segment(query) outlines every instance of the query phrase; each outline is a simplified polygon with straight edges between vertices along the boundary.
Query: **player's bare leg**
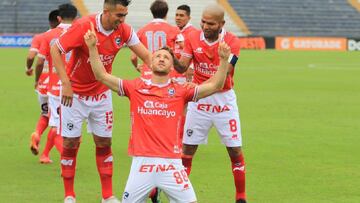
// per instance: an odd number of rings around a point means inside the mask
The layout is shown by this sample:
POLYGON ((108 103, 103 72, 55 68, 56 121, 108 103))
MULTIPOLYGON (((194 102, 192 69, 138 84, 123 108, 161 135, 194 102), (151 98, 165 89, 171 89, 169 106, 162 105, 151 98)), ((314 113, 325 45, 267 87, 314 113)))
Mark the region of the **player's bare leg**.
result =
POLYGON ((236 190, 236 203, 246 203, 245 182, 245 164, 244 157, 242 152, 241 147, 227 147, 227 150, 232 163, 232 173, 233 173, 236 190))
POLYGON ((111 148, 111 138, 107 137, 101 137, 94 134, 93 133, 93 137, 96 147, 96 162, 101 182, 102 190, 102 203, 120 203, 120 202, 117 198, 113 196, 112 182, 113 168, 113 158, 111 148))
POLYGON ((193 145, 183 144, 183 149, 182 162, 185 168, 187 175, 189 176, 191 172, 192 162, 193 157, 197 151, 198 145, 193 145))

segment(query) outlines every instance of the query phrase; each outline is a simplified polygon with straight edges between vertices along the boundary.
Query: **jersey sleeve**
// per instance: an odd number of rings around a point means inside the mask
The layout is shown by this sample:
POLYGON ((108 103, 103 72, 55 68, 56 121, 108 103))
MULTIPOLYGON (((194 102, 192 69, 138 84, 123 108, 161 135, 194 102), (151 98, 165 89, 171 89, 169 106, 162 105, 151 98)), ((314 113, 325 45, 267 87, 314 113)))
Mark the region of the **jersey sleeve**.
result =
POLYGON ((230 42, 229 43, 231 49, 231 53, 236 56, 239 56, 240 50, 240 44, 241 44, 239 39, 238 38, 234 36, 230 42))
POLYGON ((190 102, 191 101, 195 102, 199 99, 197 99, 198 93, 198 86, 194 87, 196 88, 186 89, 184 97, 186 102, 190 102))
POLYGON ((124 29, 123 36, 126 43, 129 47, 132 46, 136 45, 140 43, 140 41, 137 34, 135 33, 134 29, 130 26, 126 24, 124 24, 123 29, 124 29))
POLYGON ((47 40, 43 39, 41 42, 38 54, 38 57, 45 59, 46 57, 50 55, 49 43, 48 45, 47 40))
POLYGON ((58 47, 61 51, 62 53, 66 53, 75 48, 78 47, 82 46, 84 43, 84 37, 85 31, 83 30, 87 30, 90 29, 90 23, 86 23, 88 24, 87 28, 85 24, 75 24, 69 28, 66 32, 64 32, 56 42, 56 43, 58 47))
POLYGON ((135 86, 135 81, 133 80, 127 80, 119 79, 119 88, 118 95, 121 96, 125 96, 129 98, 130 98, 132 92, 134 92, 135 86))
POLYGON ((40 34, 38 34, 34 36, 31 44, 30 51, 39 52, 39 51, 41 44, 41 39, 40 34))
POLYGON ((183 56, 189 58, 193 58, 193 49, 191 44, 191 40, 188 39, 190 38, 185 38, 184 44, 184 48, 182 53, 180 54, 183 56))

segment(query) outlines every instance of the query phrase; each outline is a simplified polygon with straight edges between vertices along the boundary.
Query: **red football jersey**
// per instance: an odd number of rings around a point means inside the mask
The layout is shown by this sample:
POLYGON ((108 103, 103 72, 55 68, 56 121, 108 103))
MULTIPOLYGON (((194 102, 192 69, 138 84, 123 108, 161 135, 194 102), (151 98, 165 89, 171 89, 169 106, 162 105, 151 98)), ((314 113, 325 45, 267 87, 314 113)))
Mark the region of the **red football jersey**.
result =
POLYGON ((173 49, 174 47, 177 36, 180 32, 180 30, 176 27, 171 25, 164 20, 162 19, 155 19, 153 20, 138 31, 137 34, 140 40, 148 50, 152 53, 154 52, 160 48, 167 46, 173 49))
MULTIPOLYGON (((189 34, 194 31, 198 31, 197 30, 194 26, 189 23, 187 25, 182 28, 184 29, 181 29, 181 35, 183 36, 184 40, 184 41, 189 40, 188 37, 189 34)), ((183 47, 182 49, 178 44, 175 44, 175 46, 174 53, 177 58, 180 59, 182 51, 183 51, 183 47)))
POLYGON ((112 72, 112 64, 117 53, 123 47, 125 43, 129 46, 132 46, 140 43, 133 29, 127 23, 121 23, 116 30, 106 31, 101 24, 101 12, 100 14, 87 16, 80 19, 75 22, 56 42, 57 45, 62 52, 66 53, 72 50, 72 55, 68 64, 66 65, 67 73, 72 84, 73 91, 78 94, 88 96, 97 95, 109 89, 106 86, 96 80, 91 68, 89 58, 88 48, 84 40, 84 35, 91 28, 90 21, 94 24, 96 34, 98 39, 97 48, 102 62, 108 74, 112 72))
MULTIPOLYGON (((37 88, 38 93, 43 94, 41 95, 46 95, 48 90, 49 77, 49 73, 48 62, 46 58, 44 57, 43 57, 45 61, 44 60, 44 65, 43 70, 39 78, 37 88)), ((42 57, 39 53, 40 48, 42 43, 44 39, 44 35, 50 31, 49 29, 47 32, 41 33, 34 36, 31 45, 30 50, 33 51, 34 51, 39 54, 38 57, 42 57)))
POLYGON ((198 88, 188 89, 177 83, 172 82, 171 80, 166 84, 160 85, 152 84, 151 80, 147 80, 138 78, 133 80, 119 80, 119 95, 128 97, 130 101, 131 131, 131 136, 129 141, 128 150, 129 155, 134 156, 159 157, 166 158, 181 158, 182 141, 181 128, 181 120, 186 103, 190 101, 196 101, 198 88))
POLYGON ((34 51, 34 52, 38 53, 40 48, 42 39, 42 34, 44 33, 40 33, 35 35, 34 34, 31 44, 30 51, 34 51))
MULTIPOLYGON (((186 57, 192 58, 194 66, 194 74, 193 83, 200 84, 207 80, 216 73, 217 70, 220 63, 220 59, 218 54, 218 50, 219 40, 211 43, 206 40, 203 32, 199 30, 190 33, 188 38, 192 40, 185 40, 185 44, 184 49, 182 55, 186 57)), ((230 47, 232 55, 238 56, 240 51, 240 44, 239 40, 236 36, 229 32, 226 32, 224 28, 222 31, 223 39, 230 47)), ((234 72, 234 68, 227 77, 224 86, 223 91, 225 91, 233 88, 234 83, 233 78, 234 72)))
MULTIPOLYGON (((56 70, 53 66, 52 59, 50 52, 51 47, 62 33, 63 33, 72 25, 70 24, 63 24, 61 23, 55 28, 43 34, 43 39, 39 52, 39 57, 44 57, 48 61, 49 73, 48 93, 49 93, 55 96, 60 96, 60 82, 57 72, 56 74, 56 70)), ((65 55, 63 55, 63 60, 66 65, 65 55)), ((69 53, 71 54, 70 52, 67 54, 67 58, 69 58, 69 53)))

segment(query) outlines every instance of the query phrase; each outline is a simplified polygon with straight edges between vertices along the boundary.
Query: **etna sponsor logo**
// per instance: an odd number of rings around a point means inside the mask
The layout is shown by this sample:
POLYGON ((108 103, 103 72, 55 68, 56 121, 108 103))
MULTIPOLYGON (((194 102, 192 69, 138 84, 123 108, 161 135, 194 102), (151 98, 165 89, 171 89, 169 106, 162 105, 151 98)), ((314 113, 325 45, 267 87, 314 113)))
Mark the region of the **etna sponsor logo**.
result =
POLYGON ((226 105, 222 106, 218 105, 206 104, 198 104, 197 109, 203 111, 215 113, 219 113, 227 111, 230 111, 230 108, 226 105))
POLYGON ((142 164, 139 170, 139 172, 144 173, 151 172, 155 171, 153 172, 163 172, 168 171, 175 170, 175 168, 172 164, 168 165, 164 164, 144 164, 143 166, 142 164))
POLYGON ((168 108, 168 104, 161 102, 156 101, 152 101, 146 100, 148 101, 145 101, 143 106, 139 106, 137 110, 138 113, 144 115, 153 115, 162 116, 168 118, 177 116, 175 111, 167 110, 168 108))

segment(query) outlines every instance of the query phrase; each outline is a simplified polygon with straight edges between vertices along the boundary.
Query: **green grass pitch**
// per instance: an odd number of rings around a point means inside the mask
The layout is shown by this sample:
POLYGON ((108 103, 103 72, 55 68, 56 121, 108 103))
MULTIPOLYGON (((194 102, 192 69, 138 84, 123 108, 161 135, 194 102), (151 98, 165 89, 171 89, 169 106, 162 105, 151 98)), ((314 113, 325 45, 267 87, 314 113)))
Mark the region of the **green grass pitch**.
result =
MULTIPOLYGON (((242 51, 236 68, 235 85, 240 110, 245 157, 247 165, 247 194, 249 203, 277 202, 291 203, 302 202, 325 203, 331 202, 360 203, 360 61, 359 52, 316 52, 242 51)), ((59 155, 54 149, 51 154, 54 163, 50 165, 40 165, 37 158, 31 154, 29 148, 29 135, 33 131, 40 112, 33 86, 33 77, 27 77, 24 73, 25 59, 28 49, 0 49, 0 168, 0 202, 13 203, 50 203, 63 201, 63 189, 59 166, 59 155)), ((212 129, 208 145, 200 147, 194 159, 192 173, 190 177, 200 203, 234 203, 234 187, 229 160, 225 148, 220 142, 214 130, 212 129)), ((127 146, 129 134, 129 103, 127 99, 114 96, 115 125, 113 135, 114 169, 114 191, 117 197, 122 196, 130 166, 131 158, 127 156, 127 146)), ((84 133, 83 140, 79 153, 75 183, 75 189, 77 193, 77 203, 99 203, 101 198, 99 179, 96 169, 94 144, 90 135, 84 133)), ((133 78, 138 75, 129 63, 129 51, 124 49, 117 57, 113 67, 115 75, 125 78, 133 78)), ((46 133, 42 137, 41 147, 45 145, 46 133)), ((162 197, 164 202, 168 202, 166 197, 162 197)))

